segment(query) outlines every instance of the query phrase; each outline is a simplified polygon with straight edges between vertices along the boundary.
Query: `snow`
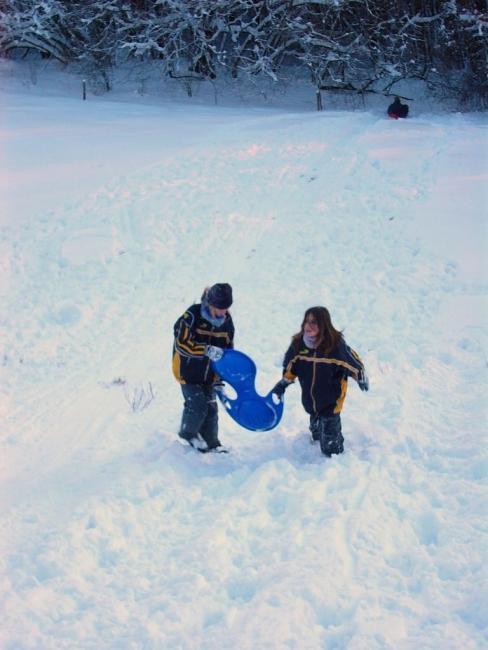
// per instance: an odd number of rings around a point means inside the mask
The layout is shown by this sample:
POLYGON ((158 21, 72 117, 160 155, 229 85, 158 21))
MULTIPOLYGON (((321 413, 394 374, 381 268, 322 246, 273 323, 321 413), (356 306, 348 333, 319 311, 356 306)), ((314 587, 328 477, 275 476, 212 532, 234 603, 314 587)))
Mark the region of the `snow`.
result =
POLYGON ((0 647, 7 649, 317 649, 480 649, 486 647, 487 303, 487 198, 486 115, 421 112, 404 121, 390 121, 377 106, 360 111, 244 108, 94 97, 83 103, 59 85, 58 94, 16 84, 7 74, 1 84, 2 201, 0 251, 2 307, 1 460, 0 647), (280 378, 282 357, 308 306, 323 303, 367 365, 372 390, 363 394, 351 383, 343 412, 345 455, 327 460, 310 444, 297 386, 287 390, 283 422, 268 434, 241 430, 223 411, 220 416, 221 441, 233 449, 229 455, 198 455, 176 441, 183 400, 169 369, 173 323, 188 305, 199 299, 204 286, 221 281, 233 284, 237 348, 253 356, 258 368, 257 389, 264 394, 280 378), (132 410, 133 399, 154 389, 155 397, 144 410, 132 410))

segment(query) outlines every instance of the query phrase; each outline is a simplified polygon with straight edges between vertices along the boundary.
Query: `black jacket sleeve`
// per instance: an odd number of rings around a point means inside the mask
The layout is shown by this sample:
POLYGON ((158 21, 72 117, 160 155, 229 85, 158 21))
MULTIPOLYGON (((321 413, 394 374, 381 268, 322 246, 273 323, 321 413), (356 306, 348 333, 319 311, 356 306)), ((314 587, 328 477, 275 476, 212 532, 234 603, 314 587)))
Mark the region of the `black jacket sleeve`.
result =
POLYGON ((297 374, 295 370, 295 363, 297 356, 296 352, 293 345, 290 345, 284 357, 283 364, 283 376, 287 381, 292 382, 297 378, 297 374))
POLYGON ((346 375, 352 377, 357 381, 359 374, 364 372, 364 365, 361 359, 355 350, 354 350, 342 339, 336 351, 337 358, 341 362, 341 366, 344 370, 346 375))
POLYGON ((201 358, 204 356, 206 345, 194 341, 195 316, 191 310, 187 310, 176 322, 174 326, 174 341, 175 349, 182 357, 197 357, 201 358))

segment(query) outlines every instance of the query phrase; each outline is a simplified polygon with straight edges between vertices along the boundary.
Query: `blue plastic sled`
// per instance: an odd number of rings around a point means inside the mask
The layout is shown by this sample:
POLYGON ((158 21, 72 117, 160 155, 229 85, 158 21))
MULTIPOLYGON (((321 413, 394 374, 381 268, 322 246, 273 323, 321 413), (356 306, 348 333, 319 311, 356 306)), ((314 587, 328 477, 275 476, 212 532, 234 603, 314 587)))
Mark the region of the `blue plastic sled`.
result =
POLYGON ((218 397, 229 415, 241 426, 252 431, 267 431, 273 429, 280 421, 283 411, 283 401, 275 402, 271 392, 263 397, 258 394, 255 389, 256 366, 253 360, 245 354, 236 350, 230 349, 225 351, 223 356, 220 360, 212 362, 213 368, 223 381, 229 384, 236 392, 238 398, 232 399, 226 395, 224 390, 216 390, 218 397))

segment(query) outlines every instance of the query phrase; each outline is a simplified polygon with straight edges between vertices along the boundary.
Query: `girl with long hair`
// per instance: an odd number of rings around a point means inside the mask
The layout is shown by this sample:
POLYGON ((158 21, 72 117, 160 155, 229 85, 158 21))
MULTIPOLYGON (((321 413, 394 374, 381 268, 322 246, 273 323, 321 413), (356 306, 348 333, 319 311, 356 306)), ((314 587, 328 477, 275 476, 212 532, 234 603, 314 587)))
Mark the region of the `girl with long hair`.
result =
POLYGON ((319 441, 322 453, 328 457, 342 453, 344 440, 340 415, 346 397, 348 377, 356 380, 361 390, 366 391, 370 388, 362 361, 357 353, 347 345, 341 332, 335 329, 332 323, 329 311, 323 306, 317 306, 306 309, 299 333, 293 336, 283 361, 283 377, 271 391, 281 399, 287 387, 298 378, 302 393, 302 405, 310 417, 310 430, 313 442, 319 441))

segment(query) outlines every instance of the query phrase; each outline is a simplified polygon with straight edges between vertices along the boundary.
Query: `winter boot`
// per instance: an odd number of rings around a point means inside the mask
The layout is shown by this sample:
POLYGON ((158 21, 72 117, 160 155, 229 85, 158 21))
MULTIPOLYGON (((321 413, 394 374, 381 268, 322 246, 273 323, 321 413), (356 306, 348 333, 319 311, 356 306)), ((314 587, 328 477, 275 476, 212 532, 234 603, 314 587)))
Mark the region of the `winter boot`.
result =
POLYGON ((319 416, 320 447, 322 452, 325 456, 330 457, 335 454, 339 454, 343 453, 344 449, 343 445, 344 439, 342 435, 340 414, 338 414, 331 416, 319 416))
POLYGON ((320 440, 320 416, 310 416, 310 424, 309 428, 311 436, 310 441, 311 445, 320 440))

